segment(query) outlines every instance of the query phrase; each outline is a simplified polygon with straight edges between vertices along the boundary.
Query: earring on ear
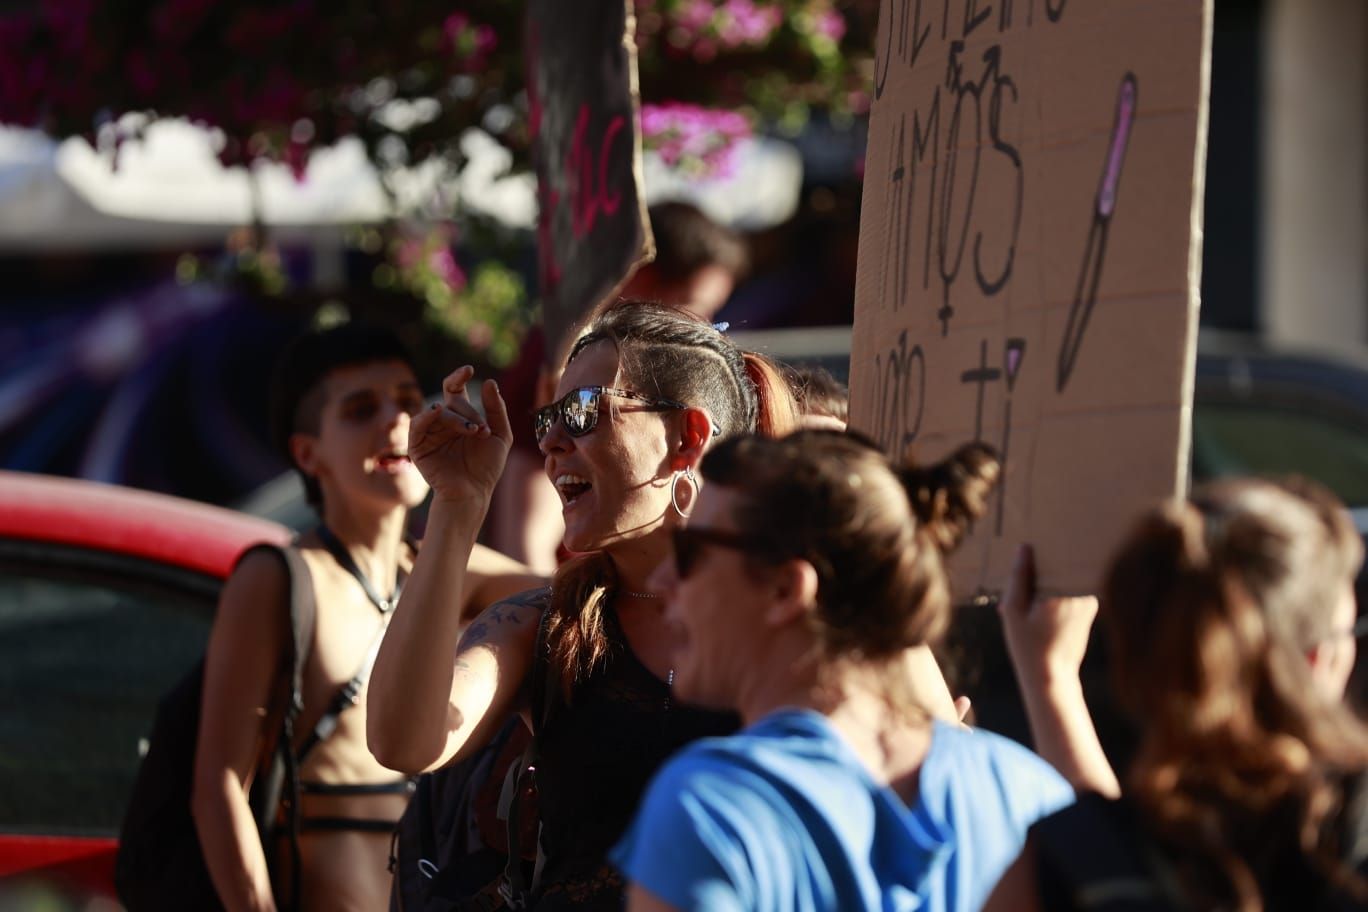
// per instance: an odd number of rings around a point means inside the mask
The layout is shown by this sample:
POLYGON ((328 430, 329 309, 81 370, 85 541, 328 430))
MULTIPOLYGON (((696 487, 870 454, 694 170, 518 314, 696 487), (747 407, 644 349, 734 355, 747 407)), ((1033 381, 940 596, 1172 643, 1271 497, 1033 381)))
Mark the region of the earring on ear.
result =
POLYGON ((671 499, 672 505, 678 515, 682 518, 687 519, 692 511, 693 503, 698 493, 698 483, 691 466, 687 466, 681 471, 677 471, 673 474, 671 482, 671 499), (688 510, 682 509, 679 502, 677 491, 679 479, 683 477, 690 491, 688 498, 688 510))

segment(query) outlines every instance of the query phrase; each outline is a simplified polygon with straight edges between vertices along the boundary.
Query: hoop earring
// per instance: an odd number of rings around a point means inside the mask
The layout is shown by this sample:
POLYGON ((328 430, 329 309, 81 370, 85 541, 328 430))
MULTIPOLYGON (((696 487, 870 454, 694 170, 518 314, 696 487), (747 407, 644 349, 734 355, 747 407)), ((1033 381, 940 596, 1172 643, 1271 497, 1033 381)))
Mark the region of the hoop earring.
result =
POLYGON ((692 512, 693 502, 697 497, 699 490, 697 479, 693 472, 691 467, 687 467, 683 470, 675 472, 672 477, 671 486, 671 500, 673 508, 681 518, 687 519, 692 512), (681 477, 683 477, 691 492, 688 499, 689 510, 687 512, 679 506, 677 494, 677 485, 681 477))

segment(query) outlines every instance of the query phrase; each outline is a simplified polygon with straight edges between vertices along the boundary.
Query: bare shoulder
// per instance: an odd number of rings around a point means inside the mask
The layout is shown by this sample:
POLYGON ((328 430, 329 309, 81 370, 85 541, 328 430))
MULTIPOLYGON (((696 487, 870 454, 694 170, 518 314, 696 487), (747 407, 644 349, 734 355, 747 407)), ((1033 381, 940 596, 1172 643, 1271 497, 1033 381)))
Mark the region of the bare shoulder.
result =
POLYGON ((525 565, 499 552, 480 544, 476 544, 468 562, 462 602, 464 616, 469 617, 487 605, 491 606, 520 599, 529 591, 544 586, 549 582, 546 578, 534 573, 525 565))
MULTIPOLYGON (((244 556, 228 579, 221 593, 206 653, 204 702, 225 718, 255 720, 251 714, 243 715, 232 710, 265 706, 269 698, 269 684, 288 646, 289 634, 288 608, 290 583, 289 571, 279 554, 267 549, 255 549, 244 556)), ((243 730, 256 730, 258 720, 243 724, 243 730)))
POLYGON ((290 580, 288 568, 279 553, 267 548, 256 548, 246 553, 228 578, 221 593, 218 618, 223 619, 243 618, 254 620, 279 617, 281 608, 289 599, 290 580))

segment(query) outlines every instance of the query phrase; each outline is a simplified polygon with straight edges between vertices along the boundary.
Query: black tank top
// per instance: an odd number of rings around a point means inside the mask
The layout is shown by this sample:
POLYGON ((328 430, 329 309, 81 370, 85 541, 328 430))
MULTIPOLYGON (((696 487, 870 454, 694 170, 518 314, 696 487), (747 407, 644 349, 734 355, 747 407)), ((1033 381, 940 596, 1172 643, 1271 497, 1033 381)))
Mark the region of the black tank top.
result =
MULTIPOLYGON (((611 604, 605 611, 605 629, 610 645, 606 661, 575 687, 572 703, 557 702, 545 726, 537 732, 537 798, 542 820, 542 844, 546 857, 535 909, 620 910, 623 904, 624 879, 606 860, 606 854, 629 825, 648 781, 673 752, 698 738, 731 734, 740 727, 736 714, 692 709, 673 701, 667 684, 653 675, 631 651, 611 604)), ((545 647, 539 643, 533 681, 548 673, 545 647)), ((534 717, 541 717, 540 707, 534 707, 534 717)), ((546 692, 538 685, 533 693, 546 692)))

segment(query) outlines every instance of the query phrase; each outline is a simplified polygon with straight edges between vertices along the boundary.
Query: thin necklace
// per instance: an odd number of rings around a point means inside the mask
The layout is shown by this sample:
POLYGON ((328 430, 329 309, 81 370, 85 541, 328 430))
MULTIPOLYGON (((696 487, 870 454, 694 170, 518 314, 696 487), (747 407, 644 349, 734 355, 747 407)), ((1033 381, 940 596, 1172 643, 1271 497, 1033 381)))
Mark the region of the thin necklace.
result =
POLYGON ((622 593, 630 597, 645 599, 658 599, 662 597, 657 593, 646 593, 633 591, 623 589, 622 593))

